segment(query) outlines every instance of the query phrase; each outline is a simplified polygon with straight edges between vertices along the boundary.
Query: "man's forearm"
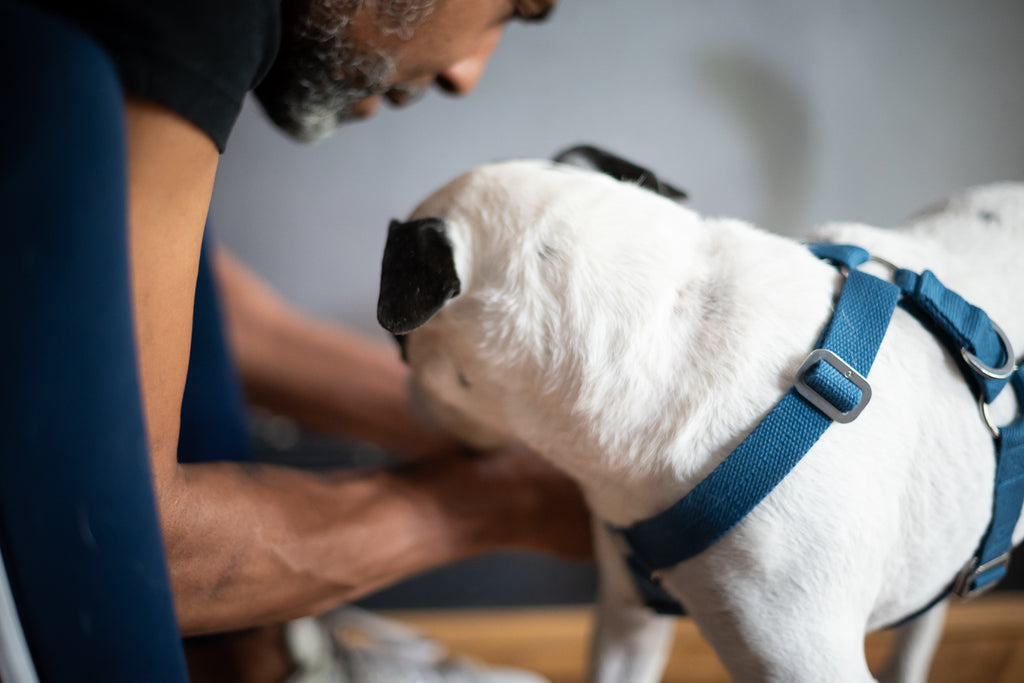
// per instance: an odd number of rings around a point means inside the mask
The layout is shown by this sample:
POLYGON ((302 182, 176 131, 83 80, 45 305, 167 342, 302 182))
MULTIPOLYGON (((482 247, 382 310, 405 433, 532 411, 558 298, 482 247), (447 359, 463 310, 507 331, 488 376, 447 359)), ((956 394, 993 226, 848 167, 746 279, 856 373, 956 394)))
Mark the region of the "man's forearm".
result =
POLYGON ((397 472, 320 474, 273 466, 232 463, 174 464, 170 448, 154 461, 171 464, 155 470, 157 493, 180 625, 187 636, 267 624, 321 611, 375 590, 418 572, 490 550, 520 548, 585 558, 589 553, 589 519, 576 485, 531 454, 514 447, 472 458, 452 457, 458 448, 448 439, 425 428, 412 413, 406 394, 406 371, 394 349, 300 315, 236 261, 221 252, 216 266, 227 310, 233 349, 251 398, 259 404, 297 418, 307 426, 363 438, 412 454, 433 452, 437 457, 397 472))
POLYGON ((481 552, 516 543, 523 509, 511 495, 504 511, 492 495, 474 493, 481 487, 469 485, 470 470, 460 462, 433 468, 428 472, 380 473, 364 476, 308 473, 279 467, 218 463, 180 466, 176 480, 160 491, 161 512, 171 574, 181 628, 186 636, 272 623, 323 610, 368 593, 417 572, 481 552), (505 532, 495 521, 504 518, 509 522, 505 532))

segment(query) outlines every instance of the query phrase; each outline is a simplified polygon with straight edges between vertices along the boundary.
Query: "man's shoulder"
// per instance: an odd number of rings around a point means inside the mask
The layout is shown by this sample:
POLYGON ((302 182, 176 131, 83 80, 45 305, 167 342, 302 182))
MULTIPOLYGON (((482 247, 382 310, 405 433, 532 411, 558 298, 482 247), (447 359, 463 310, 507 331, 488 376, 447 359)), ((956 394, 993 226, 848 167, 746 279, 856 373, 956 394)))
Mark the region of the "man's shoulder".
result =
POLYGON ((246 95, 265 75, 275 57, 280 38, 280 8, 278 0, 147 0, 29 0, 34 4, 56 13, 88 34, 109 54, 116 66, 125 90, 137 96, 155 101, 190 120, 212 138, 219 148, 223 149, 246 95))

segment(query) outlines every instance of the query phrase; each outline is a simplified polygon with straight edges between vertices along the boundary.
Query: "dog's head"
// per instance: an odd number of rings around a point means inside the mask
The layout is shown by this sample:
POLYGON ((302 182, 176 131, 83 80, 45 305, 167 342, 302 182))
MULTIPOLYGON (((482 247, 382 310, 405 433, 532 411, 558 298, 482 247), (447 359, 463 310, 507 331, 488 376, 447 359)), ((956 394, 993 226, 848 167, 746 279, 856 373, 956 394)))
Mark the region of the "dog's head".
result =
POLYGON ((429 416, 475 446, 490 447, 523 433, 522 414, 540 412, 566 401, 574 404, 600 388, 591 383, 583 393, 580 386, 600 371, 594 365, 615 365, 609 355, 628 355, 626 328, 645 324, 641 317, 653 299, 665 296, 656 281, 667 270, 686 269, 686 263, 665 263, 666 242, 684 239, 687 224, 700 219, 674 202, 683 194, 674 189, 670 199, 628 177, 623 181, 602 172, 546 161, 514 161, 478 167, 456 179, 419 205, 408 221, 391 223, 383 260, 378 315, 380 324, 398 337, 429 416))

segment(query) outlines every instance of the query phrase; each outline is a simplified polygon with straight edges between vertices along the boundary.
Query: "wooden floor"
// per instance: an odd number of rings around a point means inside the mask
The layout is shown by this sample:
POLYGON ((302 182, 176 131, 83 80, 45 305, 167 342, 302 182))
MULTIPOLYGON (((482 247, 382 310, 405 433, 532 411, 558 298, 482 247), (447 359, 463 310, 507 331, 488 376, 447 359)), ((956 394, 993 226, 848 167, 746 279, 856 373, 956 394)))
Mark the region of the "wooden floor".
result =
MULTIPOLYGON (((576 683, 583 680, 585 649, 590 619, 588 610, 579 608, 489 611, 417 612, 390 613, 446 644, 454 652, 495 664, 506 664, 531 669, 548 677, 554 683, 576 683)), ((1024 593, 1003 593, 966 603, 955 604, 950 610, 942 643, 932 668, 931 683, 1024 683, 1024 593)), ((665 683, 713 683, 730 681, 711 650, 702 639, 691 621, 684 619, 679 623, 673 652, 664 679, 665 683)), ((873 667, 885 659, 891 639, 890 632, 870 635, 865 646, 869 663, 873 667)))

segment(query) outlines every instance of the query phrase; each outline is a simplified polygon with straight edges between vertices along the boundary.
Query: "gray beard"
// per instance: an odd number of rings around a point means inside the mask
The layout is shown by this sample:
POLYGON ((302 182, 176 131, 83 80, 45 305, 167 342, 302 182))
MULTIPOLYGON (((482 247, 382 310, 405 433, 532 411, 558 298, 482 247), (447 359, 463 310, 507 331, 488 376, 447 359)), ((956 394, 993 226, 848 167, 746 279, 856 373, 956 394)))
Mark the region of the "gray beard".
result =
MULTIPOLYGON (((353 111, 356 104, 368 97, 403 88, 389 86, 395 76, 396 66, 391 56, 371 46, 358 45, 343 34, 353 13, 359 9, 364 0, 342 0, 313 6, 286 29, 279 54, 263 82, 257 87, 255 93, 270 119, 287 134, 301 141, 312 142, 330 135, 338 124, 357 118, 353 111)), ((393 0, 377 8, 382 28, 403 38, 411 37, 415 28, 425 20, 432 10, 432 0, 393 0)), ((421 93, 406 90, 405 94, 412 100, 421 93)))

